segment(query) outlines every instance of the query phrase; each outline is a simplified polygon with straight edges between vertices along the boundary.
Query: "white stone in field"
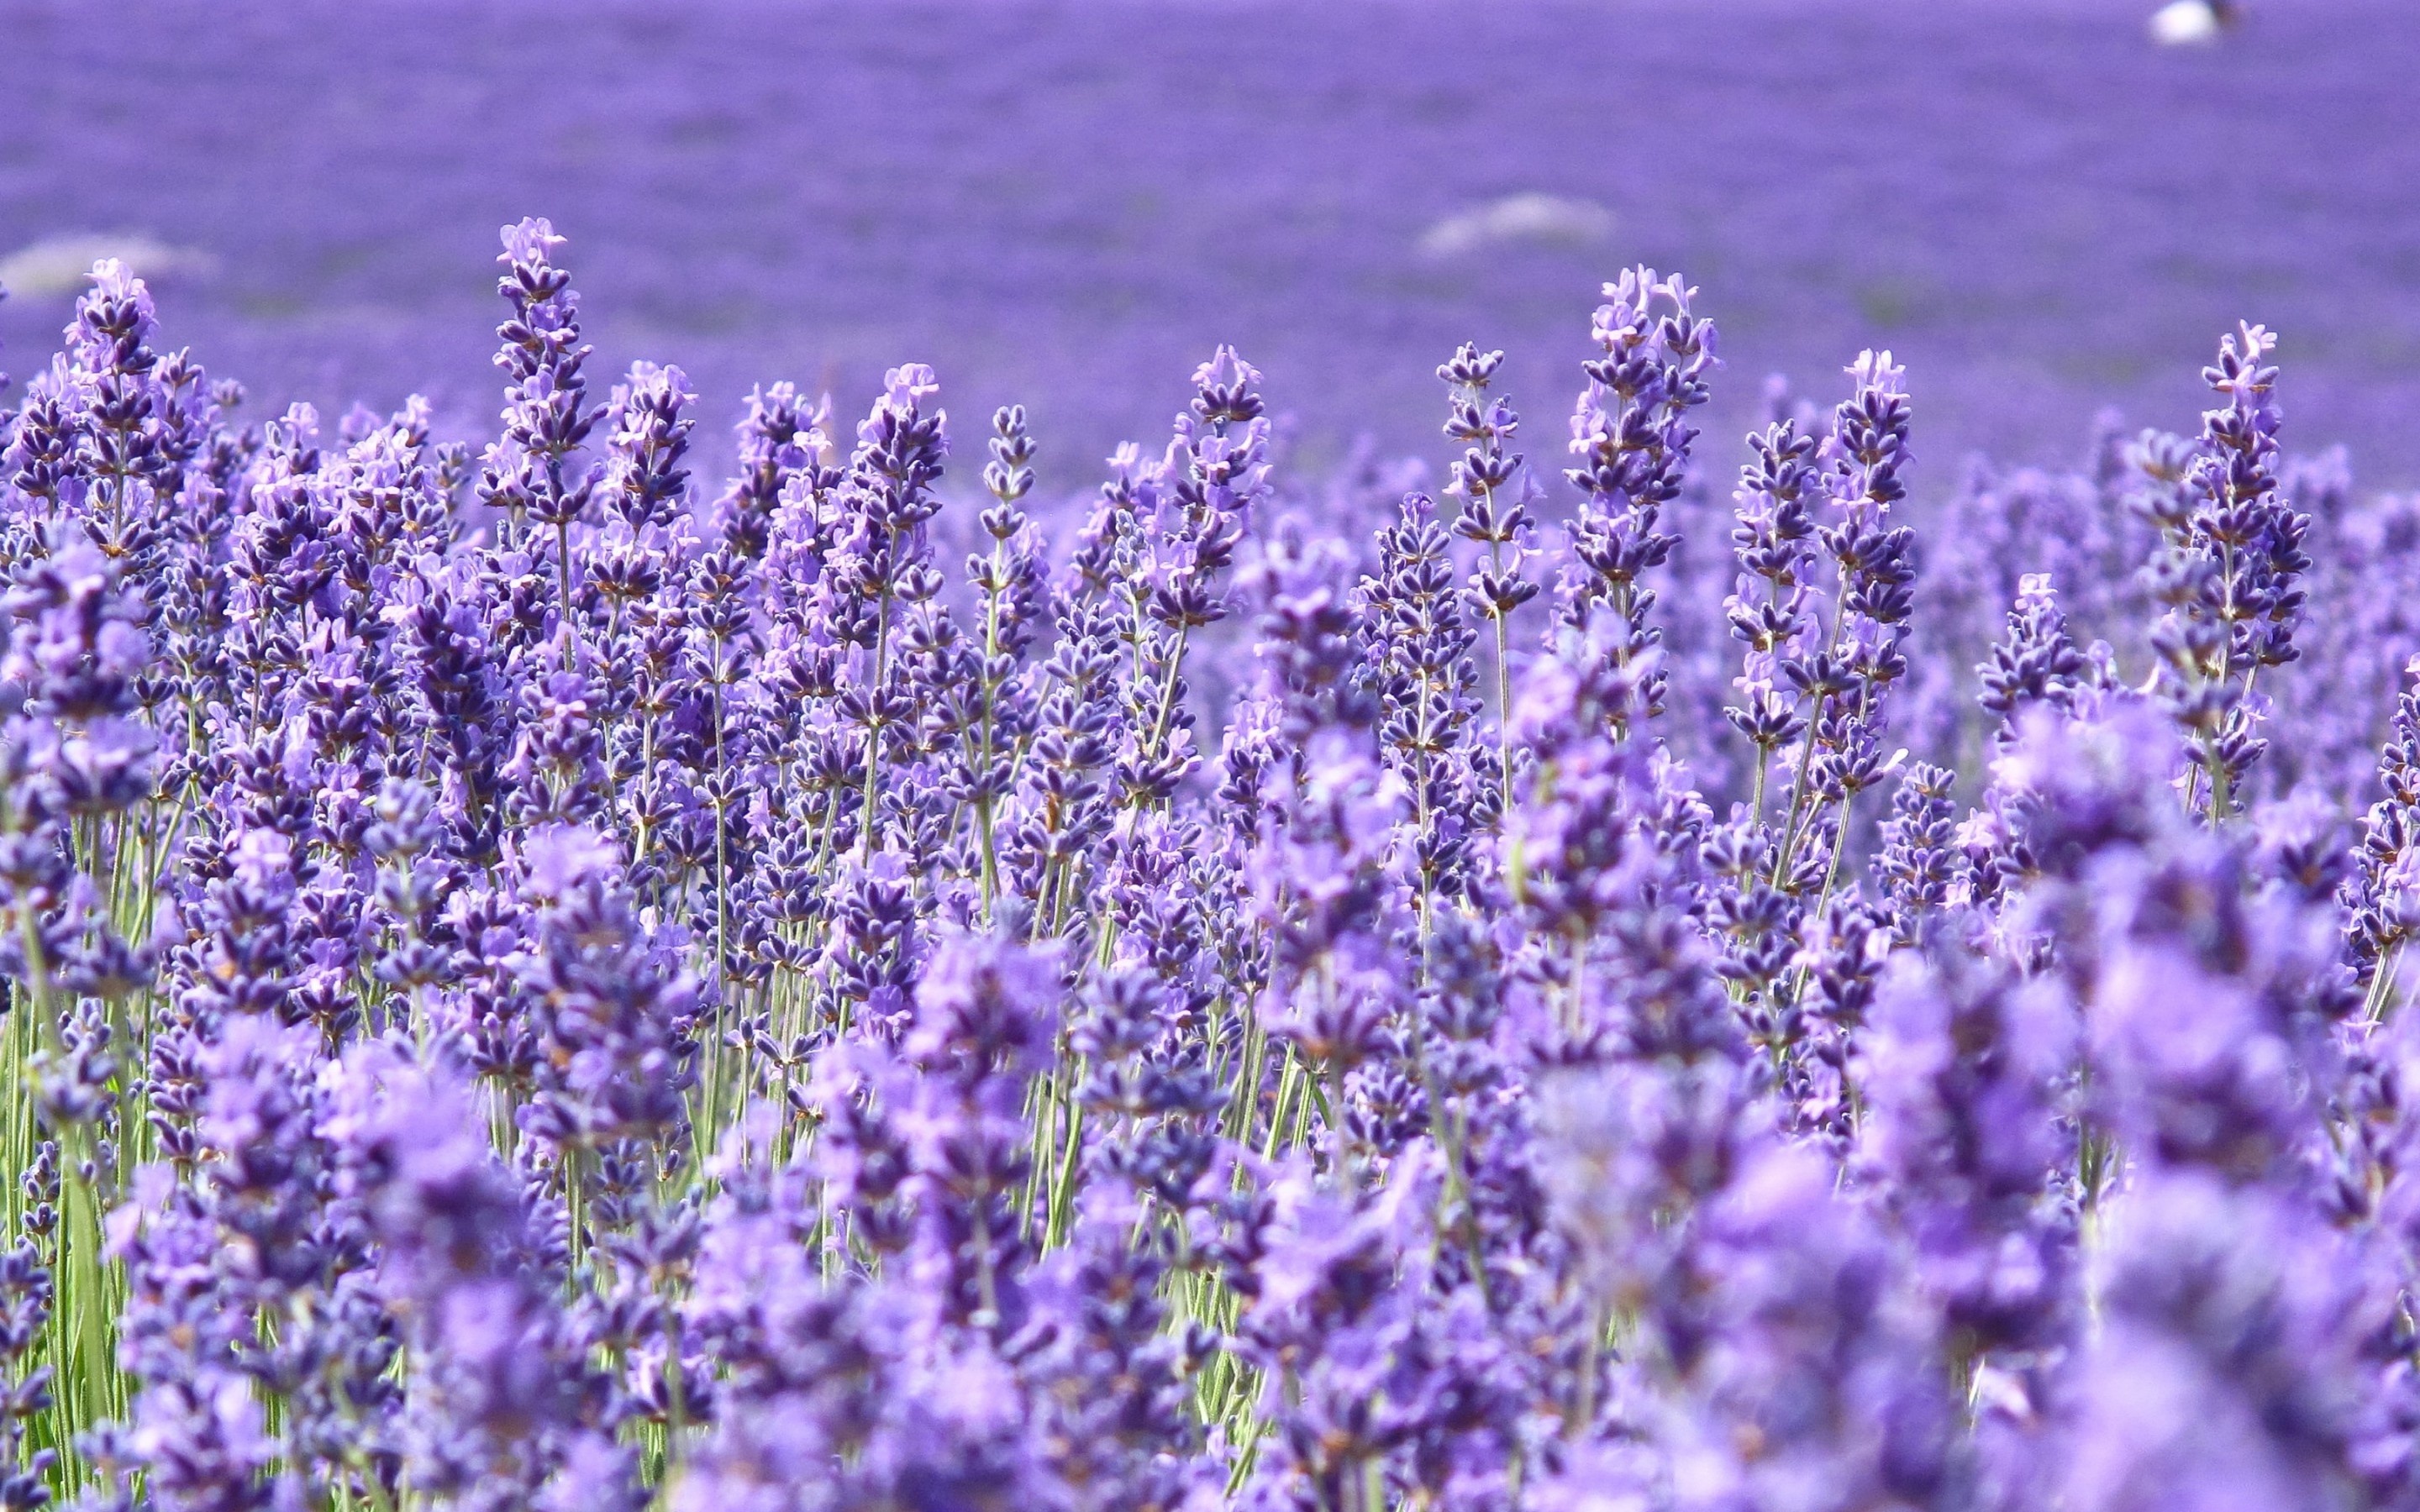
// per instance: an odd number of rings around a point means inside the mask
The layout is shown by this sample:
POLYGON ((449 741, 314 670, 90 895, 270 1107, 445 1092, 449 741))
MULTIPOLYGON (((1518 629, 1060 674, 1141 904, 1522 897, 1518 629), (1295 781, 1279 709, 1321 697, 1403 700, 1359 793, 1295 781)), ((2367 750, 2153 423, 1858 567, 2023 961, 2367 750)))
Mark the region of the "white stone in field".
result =
POLYGON ((2208 0, 2172 0, 2153 14, 2149 22, 2150 35, 2155 41, 2164 46, 2207 45, 2216 41, 2228 20, 2220 7, 2208 0))
POLYGON ((41 298, 79 294, 88 284, 95 262, 113 257, 124 263, 138 277, 154 280, 186 274, 207 274, 216 263, 208 254, 172 246, 141 233, 68 233, 45 238, 0 258, 0 286, 16 295, 41 298))
POLYGON ((1512 194, 1446 217, 1429 227, 1419 239, 1419 251, 1432 258, 1447 258, 1515 244, 1589 246, 1604 242, 1611 234, 1615 219, 1606 208, 1588 200, 1532 192, 1512 194))

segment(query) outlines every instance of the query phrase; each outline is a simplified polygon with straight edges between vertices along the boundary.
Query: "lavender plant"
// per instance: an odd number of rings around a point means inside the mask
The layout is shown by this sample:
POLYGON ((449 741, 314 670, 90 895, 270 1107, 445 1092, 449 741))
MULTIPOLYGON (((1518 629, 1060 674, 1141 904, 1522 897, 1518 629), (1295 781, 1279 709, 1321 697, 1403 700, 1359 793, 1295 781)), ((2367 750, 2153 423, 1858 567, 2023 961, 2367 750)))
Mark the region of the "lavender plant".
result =
POLYGON ((2094 528, 2002 583, 1953 548, 1954 592, 1926 594, 1905 377, 1885 353, 1859 356, 1835 411, 1782 414, 1747 440, 1725 581, 1682 549, 1715 340, 1684 281, 1637 269, 1606 286, 1563 492, 1522 462, 1495 353, 1451 356, 1447 502, 1407 488, 1368 541, 1344 538, 1284 481, 1264 375, 1225 347, 1202 365, 1163 450, 1123 449, 1055 561, 1032 415, 997 410, 965 505, 934 372, 899 365, 853 433, 789 384, 751 395, 729 485, 707 498, 689 467, 696 401, 678 370, 644 363, 592 407, 564 240, 536 220, 504 231, 504 426, 481 447, 434 440, 425 409, 239 424, 239 396, 158 340, 145 285, 108 264, 5 429, 0 1016, 0 1506, 214 1512, 430 1508, 1967 1508, 2420 1505, 2409 944, 2420 693, 2311 731, 2270 715, 2304 673, 2344 688, 2379 648, 2297 631, 2406 559, 2339 557, 2288 493, 2327 480, 2280 459, 2272 338, 2251 328, 2224 343, 2200 440, 2139 442, 2137 473, 1962 490, 1941 508, 2029 548, 2043 496, 2094 528), (1738 646, 1734 698, 1676 695, 1665 628, 1738 646), (2357 845, 2334 774, 2383 739, 2357 845), (2145 578, 2093 577, 2133 542, 2145 578))

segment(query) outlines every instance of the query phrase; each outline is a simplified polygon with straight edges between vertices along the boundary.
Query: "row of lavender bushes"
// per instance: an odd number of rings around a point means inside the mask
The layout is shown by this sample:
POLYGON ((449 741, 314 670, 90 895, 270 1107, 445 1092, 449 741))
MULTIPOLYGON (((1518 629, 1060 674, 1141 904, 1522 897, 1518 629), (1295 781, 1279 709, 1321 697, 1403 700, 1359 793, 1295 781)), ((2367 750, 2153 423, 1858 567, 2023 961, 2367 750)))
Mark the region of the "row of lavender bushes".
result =
POLYGON ((1779 391, 1723 501, 1690 422, 1718 364, 1689 289, 1640 269, 1607 285, 1567 446, 1523 434, 1492 355, 1466 347, 1442 366, 1450 459, 1435 497, 1382 468, 1315 490, 1277 471, 1259 373, 1219 351, 1163 449, 1128 449, 1051 542, 1018 410, 955 440, 988 501, 943 509, 949 438, 929 370, 906 365, 852 431, 785 384, 751 399, 735 477, 709 495, 683 469, 694 420, 681 373, 642 363, 598 402, 556 236, 530 221, 504 232, 504 428, 481 448, 433 440, 424 411, 242 423, 240 393, 161 345, 144 285, 109 263, 0 432, 9 621, 0 842, 9 1010, 0 1024, 0 1505, 173 1512, 876 1508, 2329 1508, 2414 1504, 2415 1016, 2398 1011, 2420 799, 2420 692, 2397 706, 2420 504, 2353 499, 2338 461, 2284 461, 2266 332, 2222 342, 2199 435, 2105 439, 2077 474, 1973 472, 1910 525, 1910 399, 1887 354, 1861 356, 1828 412, 1779 391))

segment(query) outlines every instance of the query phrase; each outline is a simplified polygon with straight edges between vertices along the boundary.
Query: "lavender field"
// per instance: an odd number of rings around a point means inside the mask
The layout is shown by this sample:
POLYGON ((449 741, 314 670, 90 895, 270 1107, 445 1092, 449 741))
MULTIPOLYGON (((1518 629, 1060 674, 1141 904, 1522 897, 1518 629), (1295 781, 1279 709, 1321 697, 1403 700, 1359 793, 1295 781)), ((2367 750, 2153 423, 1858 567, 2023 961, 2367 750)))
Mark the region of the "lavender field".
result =
POLYGON ((2420 1019, 2405 987, 2420 909, 2420 509, 2409 414, 2420 383, 2418 25, 2389 6, 2275 4, 2196 45, 2155 46, 2131 5, 143 5, 114 14, 0 0, 0 1512, 2353 1512, 2420 1504, 2420 1019))
MULTIPOLYGON (((1587 347, 1572 314, 1613 265, 1683 268, 1723 327, 1729 378, 1713 401, 1727 432, 1745 427, 1768 372, 1814 385, 1867 345, 1898 351, 1927 410, 1925 476, 1945 489, 1970 449, 2011 462, 2071 463, 2103 405, 2140 424, 2190 424, 2208 333, 2249 317, 2287 334, 2294 449, 2349 444, 2365 479, 2420 482, 2409 415, 2420 401, 2420 33, 2398 0, 2274 0, 2225 49, 2153 49, 2133 0, 1726 0, 1714 4, 1069 0, 1026 4, 576 3, 132 4, 98 26, 85 6, 4 0, 0 24, 0 257, 55 238, 133 233, 199 263, 172 281, 178 336, 274 406, 307 397, 328 413, 427 393, 442 428, 464 435, 492 420, 481 275, 496 225, 543 212, 580 245, 602 363, 675 362, 692 376, 718 437, 756 382, 864 393, 899 361, 933 363, 970 410, 1021 401, 1048 437, 1047 486, 1089 491, 1111 445, 1156 430, 1205 349, 1231 341, 1265 369, 1308 467, 1326 471, 1366 432, 1387 455, 1429 451, 1428 369, 1462 340, 1503 348, 1519 391, 1561 390, 1587 347), (1609 220, 1496 224, 1486 211, 1525 194, 1592 206, 1609 220)), ((32 298, 23 280, 0 318, 8 350, 40 352, 55 335, 72 290, 32 298)))

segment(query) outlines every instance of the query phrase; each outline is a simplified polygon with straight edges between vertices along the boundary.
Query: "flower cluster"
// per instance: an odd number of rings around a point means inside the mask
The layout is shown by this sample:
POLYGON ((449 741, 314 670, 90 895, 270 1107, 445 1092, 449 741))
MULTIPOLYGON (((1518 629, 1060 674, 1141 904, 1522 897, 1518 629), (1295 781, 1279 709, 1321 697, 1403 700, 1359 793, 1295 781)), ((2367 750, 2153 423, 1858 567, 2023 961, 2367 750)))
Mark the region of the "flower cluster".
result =
POLYGON ((2223 342, 2200 439, 2105 445, 2090 478, 1972 481, 1931 512, 1913 501, 1913 401, 1888 353, 1860 355, 1832 412, 1783 401, 1749 441, 1726 539, 1694 468, 1716 344, 1684 281, 1638 268, 1606 285, 1561 483, 1527 466, 1496 352, 1448 360, 1446 486, 1397 488, 1366 539, 1286 477, 1262 373, 1221 347, 1158 448, 1123 447, 1089 501, 1038 496, 1028 413, 992 414, 964 506, 934 372, 900 365, 853 430, 786 383, 750 395, 729 486, 709 496, 689 471, 697 400, 678 369, 641 363, 592 405, 564 239, 539 220, 504 230, 502 430, 481 449, 436 440, 422 404, 327 426, 304 406, 254 426, 159 334, 142 283, 104 264, 52 365, 0 424, 0 558, 8 567, 1 737, 0 1506, 197 1512, 707 1508, 1953 1509, 2420 1506, 2420 1046, 2401 972, 2420 918, 2420 691, 2353 696, 2383 654, 2304 622, 2381 592, 2410 502, 2302 507, 2328 477, 2280 456, 2272 337, 2251 327, 2223 342), (2349 751, 2366 745, 2381 795, 2352 825, 2349 751))

